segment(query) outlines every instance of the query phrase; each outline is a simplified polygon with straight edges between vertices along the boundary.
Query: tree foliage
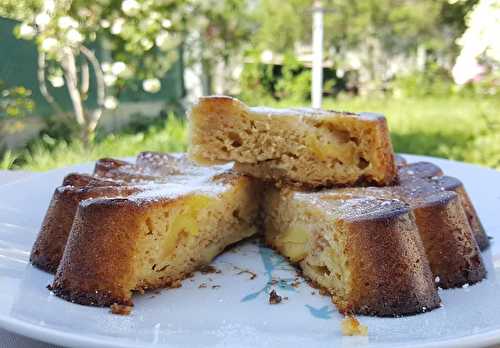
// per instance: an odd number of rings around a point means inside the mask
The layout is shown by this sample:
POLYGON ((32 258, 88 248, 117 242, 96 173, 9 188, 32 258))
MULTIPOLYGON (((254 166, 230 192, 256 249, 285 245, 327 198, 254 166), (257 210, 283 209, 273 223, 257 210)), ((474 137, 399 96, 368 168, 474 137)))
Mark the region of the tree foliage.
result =
MULTIPOLYGON (((204 77, 205 93, 213 93, 214 79, 239 80, 238 67, 245 61, 258 60, 260 52, 268 50, 285 57, 311 41, 312 0, 275 1, 271 0, 102 0, 90 2, 83 0, 5 0, 0 15, 14 17, 24 22, 18 28, 18 36, 35 40, 44 59, 44 77, 54 86, 71 86, 72 79, 68 70, 72 64, 69 54, 74 56, 76 80, 83 104, 87 98, 86 71, 97 73, 97 82, 101 73, 105 88, 104 97, 97 101, 99 107, 116 107, 115 95, 131 81, 141 80, 144 90, 155 94, 161 87, 160 79, 177 57, 177 47, 182 44, 186 65, 199 64, 204 77), (102 45, 108 53, 100 58, 99 64, 93 68, 86 49, 92 51, 102 45)), ((410 72, 416 65, 417 56, 423 52, 429 62, 449 70, 460 47, 455 43, 466 27, 465 16, 478 0, 323 0, 326 57, 341 74, 347 70, 354 71, 359 85, 368 90, 381 87, 396 75, 410 72)), ((303 88, 295 86, 293 94, 304 94, 303 88)), ((299 85, 303 87, 310 77, 303 75, 299 85)), ((281 94, 288 94, 285 87, 280 85, 281 94)), ((219 92, 225 93, 229 89, 224 86, 219 92)))
POLYGON ((61 109, 47 87, 48 81, 56 88, 66 86, 72 102, 74 118, 82 130, 82 135, 87 141, 91 139, 104 108, 115 108, 117 104, 116 94, 129 82, 140 80, 145 91, 156 94, 161 88, 160 80, 177 58, 178 48, 183 44, 189 60, 204 64, 206 74, 214 74, 212 67, 221 59, 228 65, 235 55, 235 51, 241 52, 248 40, 251 27, 247 25, 249 13, 247 0, 214 1, 192 0, 177 1, 169 0, 102 0, 90 2, 83 0, 5 0, 0 15, 23 21, 15 31, 20 38, 35 41, 39 52, 38 75, 41 92, 57 113, 62 114, 61 109), (90 87, 97 89, 97 100, 93 103, 88 103, 90 87), (98 56, 95 50, 104 47, 104 53, 98 56), (94 80, 96 85, 88 86, 94 80))
MULTIPOLYGON (((463 0, 459 1, 441 0, 365 0, 361 1, 341 0, 323 0, 322 4, 324 9, 324 34, 326 58, 332 61, 336 70, 357 70, 361 86, 378 88, 388 79, 397 74, 411 72, 410 61, 414 67, 418 51, 424 52, 431 62, 437 62, 449 70, 459 49, 455 42, 465 29, 464 16, 478 0, 463 0)), ((261 0, 256 11, 260 24, 260 28, 255 37, 254 47, 264 51, 268 49, 281 54, 295 50, 298 43, 308 44, 311 40, 311 22, 312 0, 294 0, 287 2, 279 2, 268 0, 261 0)))

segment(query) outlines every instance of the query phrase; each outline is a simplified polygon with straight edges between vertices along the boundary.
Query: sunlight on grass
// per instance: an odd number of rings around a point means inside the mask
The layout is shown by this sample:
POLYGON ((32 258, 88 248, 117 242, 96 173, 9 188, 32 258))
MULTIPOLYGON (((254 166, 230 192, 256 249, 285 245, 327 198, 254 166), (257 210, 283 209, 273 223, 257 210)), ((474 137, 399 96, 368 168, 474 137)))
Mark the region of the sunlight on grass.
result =
MULTIPOLYGON (((325 109, 343 110, 359 112, 366 111, 381 113, 387 117, 395 150, 399 152, 443 157, 456 160, 476 163, 500 169, 500 100, 492 98, 463 98, 455 97, 443 98, 429 97, 427 98, 412 98, 396 99, 392 98, 378 99, 365 99, 361 98, 332 100, 326 100, 324 104, 325 109)), ((280 103, 276 106, 288 106, 288 103, 280 103)))
POLYGON ((91 149, 85 149, 80 141, 75 141, 71 143, 63 142, 57 142, 52 150, 48 151, 43 139, 35 144, 26 156, 26 162, 22 167, 23 169, 41 171, 73 164, 95 160, 104 157, 123 157, 134 156, 139 152, 144 151, 181 152, 186 150, 186 136, 187 128, 183 120, 170 116, 168 120, 162 125, 149 128, 146 132, 141 132, 134 134, 111 134, 98 141, 91 149))

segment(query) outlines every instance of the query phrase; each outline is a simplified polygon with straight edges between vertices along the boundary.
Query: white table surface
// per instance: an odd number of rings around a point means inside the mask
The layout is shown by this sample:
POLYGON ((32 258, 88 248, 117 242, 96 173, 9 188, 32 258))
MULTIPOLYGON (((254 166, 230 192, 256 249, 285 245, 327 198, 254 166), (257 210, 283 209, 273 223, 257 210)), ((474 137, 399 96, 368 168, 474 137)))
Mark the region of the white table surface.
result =
MULTIPOLYGON (((59 346, 54 345, 41 342, 9 332, 0 328, 0 348, 22 348, 26 347, 35 348, 58 348, 59 346)), ((25 178, 30 176, 33 173, 22 171, 0 171, 0 185, 4 184, 25 178)), ((491 348, 500 348, 500 346, 490 347, 491 348)))
MULTIPOLYGON (((25 337, 9 332, 0 328, 0 348, 23 348, 27 347, 34 348, 54 348, 59 347, 54 345, 48 344, 25 337)), ((4 184, 25 178, 33 174, 23 171, 0 171, 0 185, 4 184)))

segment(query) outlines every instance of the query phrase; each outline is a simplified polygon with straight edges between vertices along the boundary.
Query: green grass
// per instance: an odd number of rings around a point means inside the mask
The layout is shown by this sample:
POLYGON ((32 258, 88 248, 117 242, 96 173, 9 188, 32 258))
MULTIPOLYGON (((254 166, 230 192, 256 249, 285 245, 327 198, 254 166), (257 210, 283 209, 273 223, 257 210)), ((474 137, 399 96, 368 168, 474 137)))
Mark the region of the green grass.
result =
MULTIPOLYGON (((349 99, 325 100, 324 108, 354 111, 370 111, 386 114, 391 130, 393 143, 396 151, 401 152, 435 156, 476 163, 495 168, 500 169, 500 101, 493 98, 465 98, 452 97, 446 98, 363 99, 359 98, 349 99)), ((163 124, 153 126, 142 132, 124 132, 99 138, 91 149, 85 149, 79 141, 69 143, 48 138, 39 139, 29 148, 16 153, 8 152, 0 160, 0 168, 13 168, 39 171, 88 161, 107 156, 119 157, 126 156, 133 156, 139 152, 147 150, 164 151, 184 151, 187 145, 186 134, 186 124, 181 120, 171 117, 163 124)), ((285 102, 276 102, 275 107, 295 106, 285 102)))
POLYGON ((64 141, 60 141, 47 137, 38 140, 31 145, 29 149, 25 149, 16 153, 8 153, 9 159, 3 162, 0 157, 0 163, 10 164, 10 168, 37 171, 43 171, 55 168, 94 160, 104 157, 121 157, 134 156, 139 152, 146 150, 168 152, 178 152, 185 151, 187 147, 187 128, 184 121, 170 116, 167 121, 159 125, 152 126, 144 132, 110 134, 98 139, 91 148, 85 148, 80 141, 74 141, 70 143, 64 141))
MULTIPOLYGON (((462 98, 458 97, 440 98, 413 98, 396 99, 392 98, 378 99, 364 99, 360 98, 352 99, 327 100, 324 104, 324 108, 339 110, 377 112, 386 115, 388 122, 395 151, 400 152, 434 156, 475 163, 495 168, 500 169, 500 99, 480 97, 474 98, 462 98)), ((278 103, 277 106, 287 106, 287 103, 278 103)))

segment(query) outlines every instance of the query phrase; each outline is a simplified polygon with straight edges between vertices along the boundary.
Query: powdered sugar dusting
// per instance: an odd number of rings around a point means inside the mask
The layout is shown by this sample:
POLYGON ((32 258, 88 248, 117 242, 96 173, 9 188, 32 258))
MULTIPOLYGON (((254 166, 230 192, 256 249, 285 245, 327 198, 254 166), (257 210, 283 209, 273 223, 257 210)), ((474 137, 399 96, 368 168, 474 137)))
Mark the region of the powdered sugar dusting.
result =
POLYGON ((355 117, 369 121, 375 121, 381 119, 385 119, 383 115, 371 113, 356 113, 340 111, 309 108, 285 108, 281 109, 260 106, 256 107, 250 107, 249 112, 255 117, 268 117, 272 118, 277 117, 288 117, 311 118, 324 118, 326 119, 334 117, 355 117))
POLYGON ((103 160, 98 172, 92 176, 84 174, 79 176, 87 178, 80 187, 68 186, 61 187, 60 190, 81 190, 93 192, 105 191, 105 194, 89 195, 89 199, 82 201, 83 206, 96 201, 105 201, 111 199, 124 199, 137 203, 144 203, 175 198, 186 194, 197 193, 212 195, 217 195, 227 190, 228 185, 213 179, 217 176, 231 170, 233 164, 205 167, 199 166, 190 161, 185 154, 172 154, 149 152, 145 152, 138 155, 135 163, 110 160, 103 160), (91 197, 98 197, 97 200, 91 197))

